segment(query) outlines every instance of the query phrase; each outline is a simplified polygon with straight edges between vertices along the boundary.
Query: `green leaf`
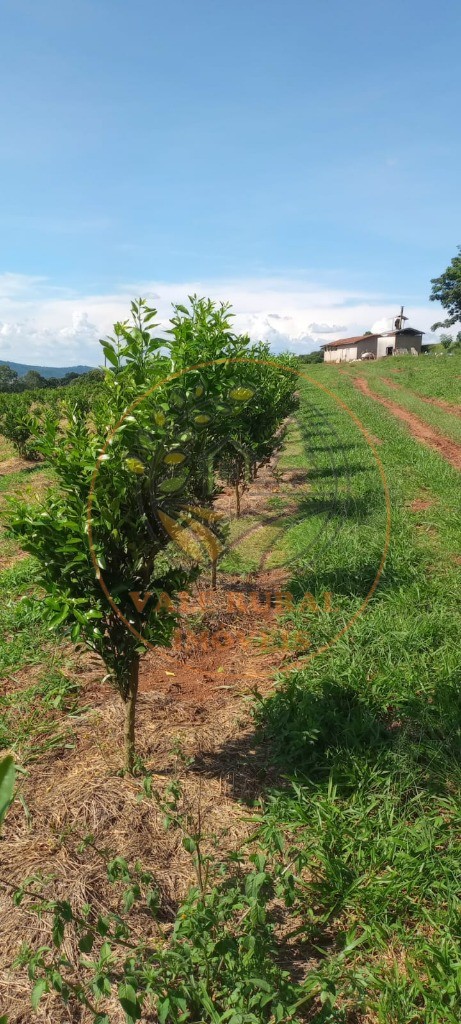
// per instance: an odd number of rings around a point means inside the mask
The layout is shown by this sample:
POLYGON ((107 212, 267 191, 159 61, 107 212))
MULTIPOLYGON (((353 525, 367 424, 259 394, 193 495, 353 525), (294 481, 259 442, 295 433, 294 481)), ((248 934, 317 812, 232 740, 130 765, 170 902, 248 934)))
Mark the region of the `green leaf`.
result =
POLYGON ((131 984, 124 983, 119 986, 118 995, 120 1003, 125 1013, 127 1024, 134 1024, 141 1017, 141 1011, 135 990, 131 984))
POLYGON ((106 941, 102 946, 100 951, 99 960, 100 964, 102 964, 110 958, 112 954, 112 950, 110 944, 106 941))
POLYGON ((31 1001, 33 1009, 36 1010, 40 1002, 42 995, 46 992, 47 988, 47 981, 41 977, 35 984, 32 990, 31 997, 31 1001))
POLYGON ((254 986, 254 987, 263 991, 267 993, 272 993, 272 988, 266 980, 259 978, 250 978, 248 982, 254 986))
POLYGON ((170 999, 167 997, 158 1007, 158 1016, 159 1024, 164 1024, 167 1020, 171 1004, 170 1003, 170 999))
POLYGON ((8 754, 0 763, 0 828, 9 807, 13 801, 16 772, 14 761, 12 756, 8 754))
POLYGON ((111 346, 103 345, 103 350, 104 354, 107 359, 114 367, 118 366, 118 358, 115 352, 111 346))
POLYGON ((123 899, 123 907, 125 912, 128 913, 134 905, 135 900, 134 893, 132 889, 128 889, 125 893, 123 899))
POLYGON ((62 944, 64 937, 64 922, 61 916, 56 915, 53 922, 52 931, 52 935, 55 946, 59 948, 62 944))
POLYGON ((180 490, 184 485, 188 477, 188 473, 183 473, 176 477, 172 477, 163 481, 159 486, 159 491, 165 494, 171 494, 180 490))
POLYGON ((90 953, 92 949, 94 941, 94 937, 91 932, 86 932, 80 939, 78 945, 81 952, 86 953, 90 953))

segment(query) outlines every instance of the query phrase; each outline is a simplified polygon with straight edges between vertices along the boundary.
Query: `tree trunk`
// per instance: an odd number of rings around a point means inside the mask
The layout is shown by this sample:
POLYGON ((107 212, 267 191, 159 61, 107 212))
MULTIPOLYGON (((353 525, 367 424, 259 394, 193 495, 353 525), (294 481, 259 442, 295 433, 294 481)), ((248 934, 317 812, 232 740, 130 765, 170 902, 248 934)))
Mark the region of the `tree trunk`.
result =
POLYGON ((135 755, 135 724, 136 706, 139 678, 139 655, 136 655, 132 663, 130 671, 129 689, 125 707, 125 727, 124 732, 125 754, 125 769, 127 773, 133 774, 135 755))
POLYGON ((213 590, 216 590, 217 586, 217 561, 215 558, 212 562, 212 568, 211 585, 213 590))
POLYGON ((240 516, 240 499, 239 482, 238 477, 235 484, 236 511, 237 518, 238 517, 240 516))

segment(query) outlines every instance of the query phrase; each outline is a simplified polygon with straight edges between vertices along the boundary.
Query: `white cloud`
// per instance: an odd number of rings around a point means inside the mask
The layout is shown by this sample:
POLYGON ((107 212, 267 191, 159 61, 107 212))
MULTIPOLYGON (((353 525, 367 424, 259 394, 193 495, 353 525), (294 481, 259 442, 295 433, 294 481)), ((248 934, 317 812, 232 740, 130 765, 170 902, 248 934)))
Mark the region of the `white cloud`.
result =
MULTIPOLYGON (((0 277, 0 358, 37 364, 61 366, 82 363, 97 365, 102 358, 98 339, 110 333, 113 323, 128 316, 130 299, 142 293, 158 310, 158 321, 162 327, 167 323, 173 301, 184 302, 193 293, 231 302, 235 313, 234 327, 237 331, 249 333, 252 338, 268 341, 275 352, 286 349, 296 352, 308 352, 318 347, 324 335, 355 335, 367 330, 378 317, 393 315, 399 307, 385 296, 372 294, 359 295, 346 289, 332 288, 300 277, 217 281, 200 280, 174 283, 165 283, 149 281, 128 283, 110 292, 98 294, 77 293, 71 289, 56 287, 45 278, 3 273, 0 277), (340 310, 341 324, 336 323, 340 310)), ((428 331, 435 316, 434 309, 428 305, 407 306, 410 324, 428 331)))
POLYGON ((321 335, 333 333, 338 333, 346 330, 345 325, 336 325, 334 324, 330 325, 326 323, 316 323, 314 322, 308 325, 309 331, 321 335))

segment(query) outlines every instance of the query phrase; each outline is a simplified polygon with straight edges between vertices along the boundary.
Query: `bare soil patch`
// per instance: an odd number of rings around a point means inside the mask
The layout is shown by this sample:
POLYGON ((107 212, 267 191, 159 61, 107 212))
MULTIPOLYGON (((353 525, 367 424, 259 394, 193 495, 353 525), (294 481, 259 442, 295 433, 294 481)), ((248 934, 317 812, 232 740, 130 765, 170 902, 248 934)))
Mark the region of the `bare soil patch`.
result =
POLYGON ((413 512, 418 512, 425 511, 433 507, 437 504, 436 500, 428 494, 422 493, 422 494, 408 503, 407 507, 413 512))
POLYGON ((378 394, 371 389, 367 380, 362 377, 354 377, 354 386, 368 397, 384 406, 398 419, 405 423, 409 428, 410 432, 417 440, 436 451, 456 469, 461 470, 461 446, 447 437, 418 417, 393 401, 378 394))
POLYGON ((151 652, 143 659, 140 680, 140 692, 157 692, 194 703, 193 716, 199 717, 207 703, 222 705, 228 702, 230 693, 236 698, 257 682, 259 690, 270 687, 271 674, 283 660, 285 654, 272 652, 270 656, 264 655, 264 638, 280 610, 279 596, 287 577, 283 570, 275 570, 251 575, 245 584, 239 577, 219 574, 217 591, 202 588, 183 604, 185 613, 170 648, 160 648, 151 652))
POLYGON ((398 382, 383 376, 383 377, 379 378, 390 387, 396 390, 401 390, 404 386, 398 382))
POLYGON ((30 471, 36 467, 36 463, 19 457, 11 457, 0 462, 0 476, 5 476, 22 471, 30 471))
MULTIPOLYGON (((20 550, 13 554, 9 555, 3 555, 0 548, 0 572, 10 568, 18 562, 26 557, 28 557, 26 553, 20 550)), ((1 543, 1 534, 0 536, 0 545, 1 543)))
POLYGON ((377 437, 377 436, 367 431, 367 437, 371 440, 372 444, 377 445, 382 445, 383 441, 382 438, 377 437))

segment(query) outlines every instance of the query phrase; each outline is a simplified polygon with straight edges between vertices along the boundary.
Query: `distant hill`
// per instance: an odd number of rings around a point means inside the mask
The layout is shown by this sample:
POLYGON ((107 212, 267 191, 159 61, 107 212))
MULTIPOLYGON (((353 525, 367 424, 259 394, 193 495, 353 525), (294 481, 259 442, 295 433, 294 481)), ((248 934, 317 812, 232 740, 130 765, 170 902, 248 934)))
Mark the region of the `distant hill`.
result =
POLYGON ((43 378, 61 378, 70 372, 81 374, 85 373, 95 368, 95 367, 84 365, 80 365, 64 367, 54 367, 35 365, 17 363, 9 360, 0 360, 0 365, 7 365, 21 377, 25 375, 28 371, 37 371, 43 378))

